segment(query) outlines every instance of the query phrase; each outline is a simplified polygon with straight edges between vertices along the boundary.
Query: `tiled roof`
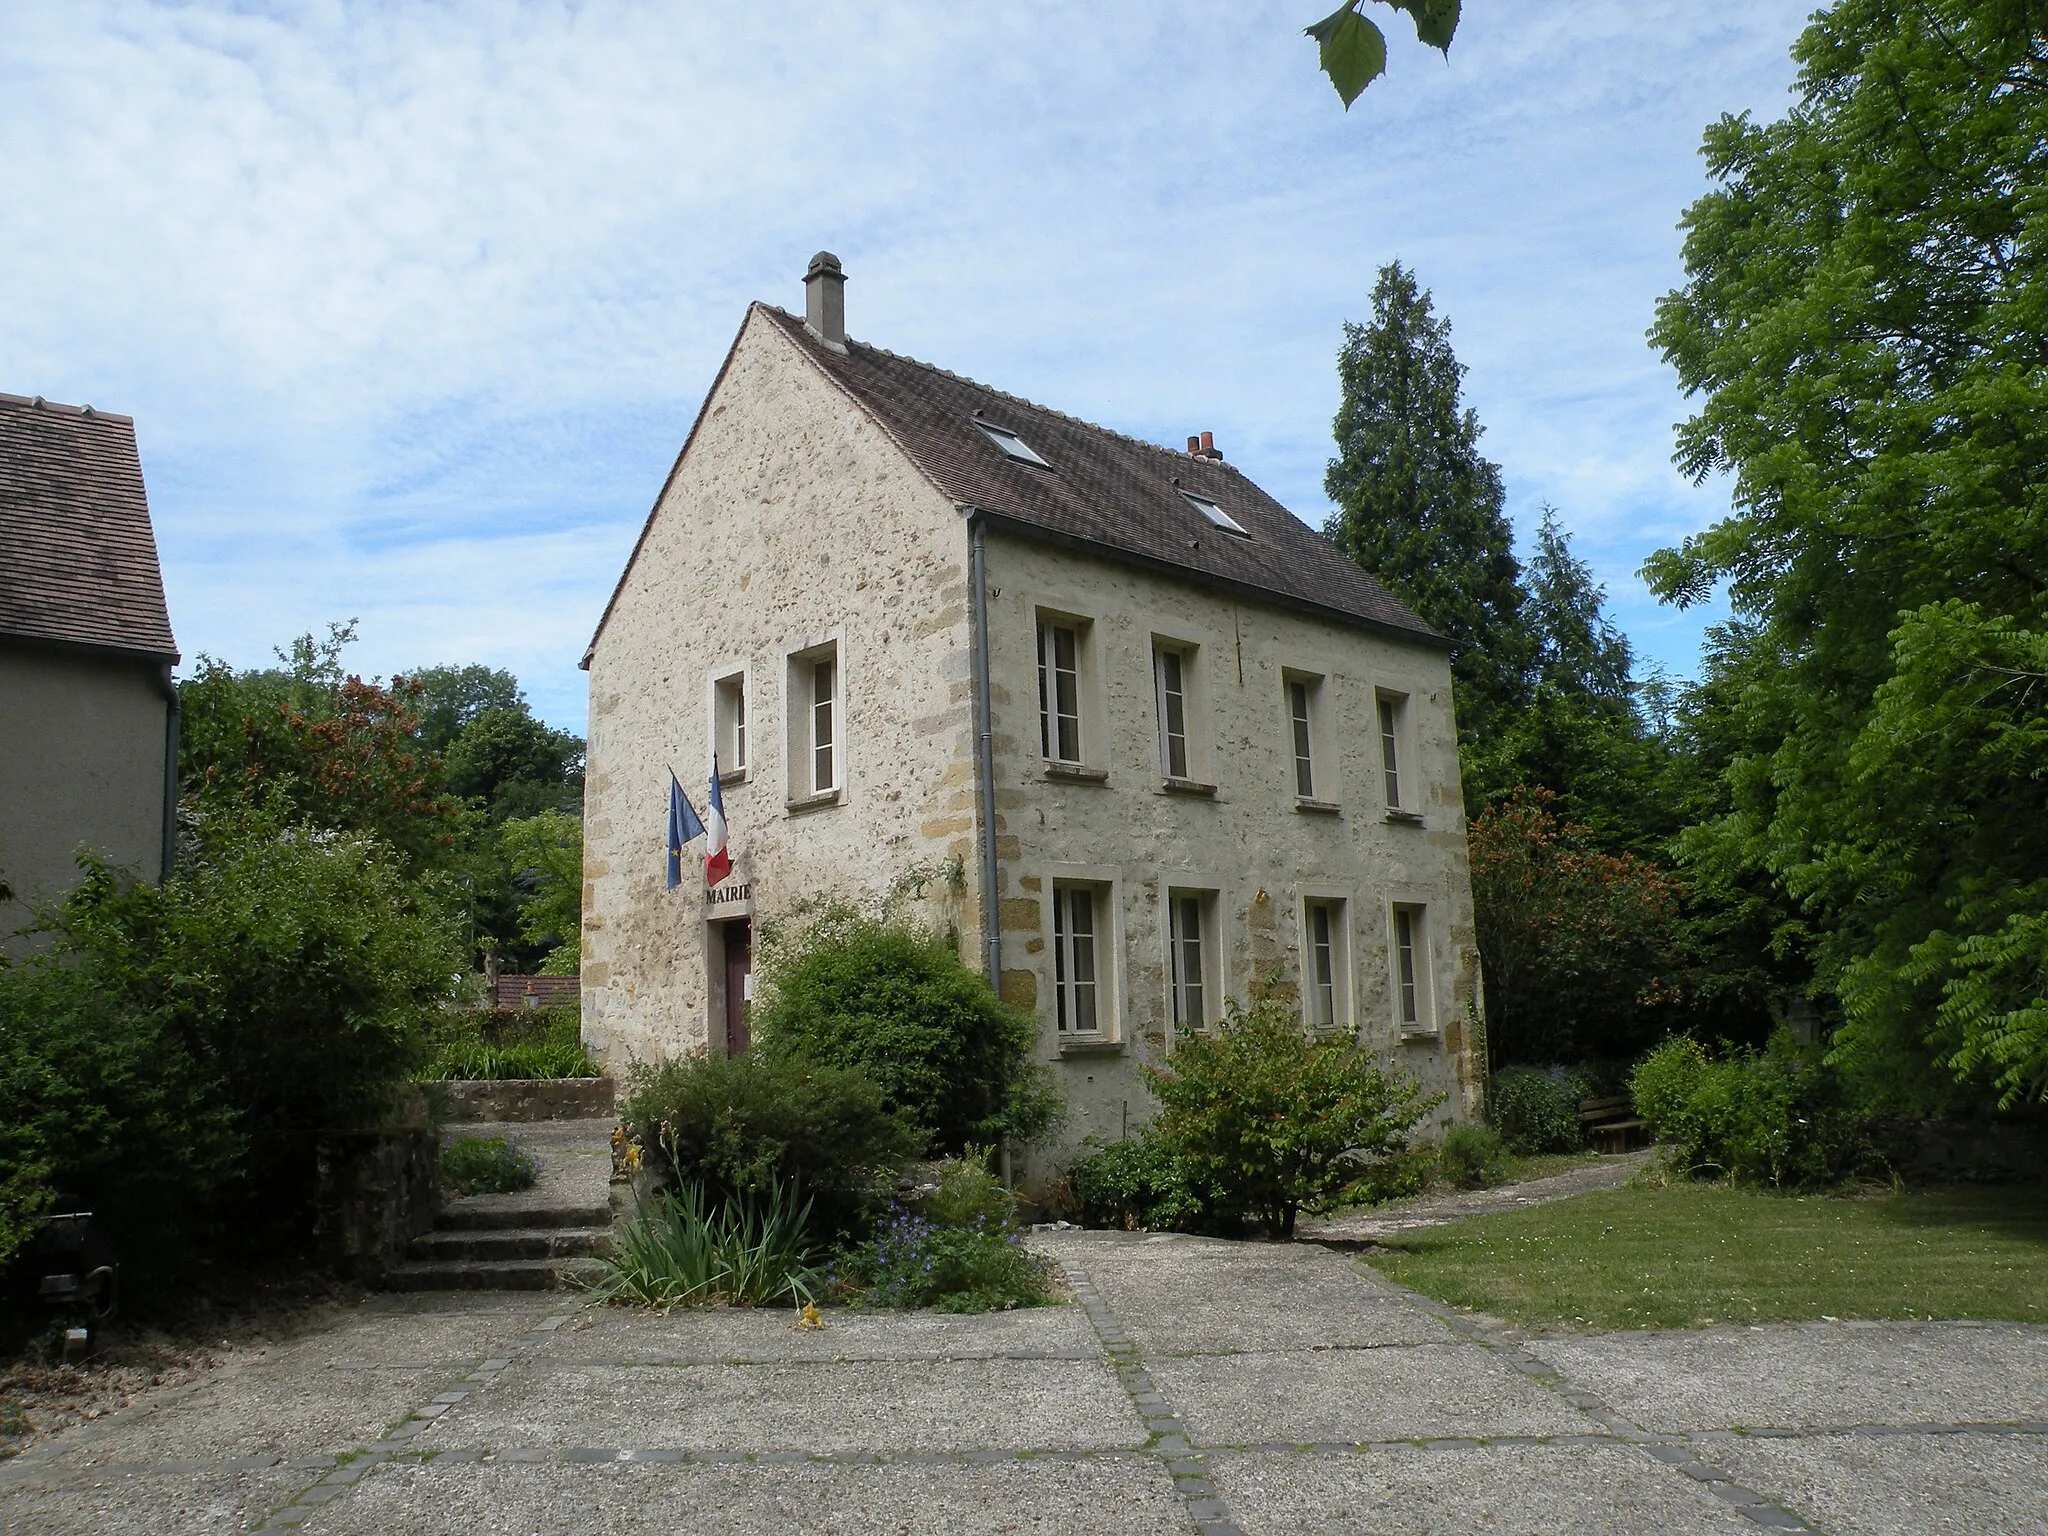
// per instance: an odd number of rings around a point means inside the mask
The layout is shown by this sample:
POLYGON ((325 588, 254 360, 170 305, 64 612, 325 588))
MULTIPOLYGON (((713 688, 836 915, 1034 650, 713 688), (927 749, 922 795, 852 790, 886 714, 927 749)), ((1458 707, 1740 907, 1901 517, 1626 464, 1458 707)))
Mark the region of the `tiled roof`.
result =
POLYGON ((522 975, 499 974, 495 982, 492 1005, 502 1009, 517 1008, 529 1005, 539 1007, 576 1006, 580 996, 580 980, 578 976, 522 975))
POLYGON ((169 661, 177 660, 131 417, 0 393, 0 635, 109 648, 169 661))
POLYGON ((1195 582, 1235 589, 1427 644, 1447 643, 1369 575, 1229 464, 1133 439, 870 345, 849 340, 843 353, 823 345, 798 317, 768 305, 758 308, 880 422, 944 495, 1018 531, 1134 560, 1195 582), (1007 457, 976 425, 977 420, 1015 432, 1048 464, 1043 468, 1007 457), (1211 525, 1181 492, 1207 499, 1245 528, 1250 536, 1240 538, 1211 525))

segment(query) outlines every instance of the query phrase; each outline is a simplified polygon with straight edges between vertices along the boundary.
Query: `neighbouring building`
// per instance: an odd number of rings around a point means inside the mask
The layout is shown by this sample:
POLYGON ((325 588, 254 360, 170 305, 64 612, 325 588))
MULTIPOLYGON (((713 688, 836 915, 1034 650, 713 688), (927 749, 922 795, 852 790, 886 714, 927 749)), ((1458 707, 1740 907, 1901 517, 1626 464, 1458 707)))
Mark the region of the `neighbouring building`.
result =
POLYGON ((14 937, 36 905, 75 883, 79 850, 87 847, 146 879, 158 880, 170 859, 175 829, 177 705, 171 670, 177 659, 131 417, 0 393, 0 875, 12 896, 0 902, 0 953, 19 952, 25 942, 14 937))
POLYGON ((1203 433, 1181 451, 1137 441, 845 336, 841 265, 823 252, 810 265, 805 316, 751 306, 591 641, 582 994, 587 1045, 610 1060, 744 1046, 755 926, 823 893, 901 907, 957 935, 963 958, 987 968, 1008 1001, 1031 1014, 1071 1107, 1064 1139, 1117 1134, 1151 1112, 1137 1069, 1262 985, 1295 999, 1314 1025, 1347 1032, 1448 1095, 1446 1119, 1476 1112, 1480 1090, 1478 975, 1447 643, 1225 460, 1203 433), (664 890, 663 827, 670 765, 701 806, 714 751, 731 832, 733 872, 716 890, 664 890))

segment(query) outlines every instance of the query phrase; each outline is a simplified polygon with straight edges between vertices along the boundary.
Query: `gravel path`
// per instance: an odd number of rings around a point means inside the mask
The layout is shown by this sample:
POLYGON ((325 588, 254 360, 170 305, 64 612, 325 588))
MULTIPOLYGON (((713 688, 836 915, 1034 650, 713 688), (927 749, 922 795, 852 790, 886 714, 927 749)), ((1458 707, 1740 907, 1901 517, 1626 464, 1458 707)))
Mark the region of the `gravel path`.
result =
POLYGON ((1465 1217, 1503 1212, 1552 1202, 1599 1190, 1620 1187, 1654 1156, 1653 1148, 1605 1157, 1552 1176, 1475 1191, 1457 1191, 1341 1213, 1322 1219, 1303 1218, 1297 1227, 1300 1240, 1369 1243, 1400 1232, 1442 1225, 1465 1217))
POLYGON ((1159 1235, 1042 1233, 1079 1303, 974 1317, 832 1312, 822 1332, 795 1332, 786 1312, 590 1310, 563 1296, 380 1296, 338 1311, 327 1328, 234 1358, 202 1381, 144 1395, 130 1409, 52 1437, 0 1468, 0 1528, 13 1536, 311 1531, 319 1536, 452 1536, 463 1533, 989 1533, 1491 1536, 1754 1536, 1765 1530, 1884 1536, 1950 1531, 2012 1536, 2048 1529, 2048 1329, 1999 1324, 1847 1324, 1513 1339, 1388 1283, 1354 1258, 1317 1244, 1241 1244, 1159 1235))

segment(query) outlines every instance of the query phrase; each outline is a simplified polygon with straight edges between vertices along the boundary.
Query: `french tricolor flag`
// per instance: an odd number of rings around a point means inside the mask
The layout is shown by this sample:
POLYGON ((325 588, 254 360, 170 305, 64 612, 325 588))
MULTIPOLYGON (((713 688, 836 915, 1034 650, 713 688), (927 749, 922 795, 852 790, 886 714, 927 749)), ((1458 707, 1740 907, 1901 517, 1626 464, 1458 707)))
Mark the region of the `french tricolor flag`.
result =
POLYGON ((707 888, 715 887, 729 875, 732 866, 728 845, 728 828, 723 806, 717 760, 715 754, 710 777, 708 812, 704 820, 706 843, 704 874, 707 888))

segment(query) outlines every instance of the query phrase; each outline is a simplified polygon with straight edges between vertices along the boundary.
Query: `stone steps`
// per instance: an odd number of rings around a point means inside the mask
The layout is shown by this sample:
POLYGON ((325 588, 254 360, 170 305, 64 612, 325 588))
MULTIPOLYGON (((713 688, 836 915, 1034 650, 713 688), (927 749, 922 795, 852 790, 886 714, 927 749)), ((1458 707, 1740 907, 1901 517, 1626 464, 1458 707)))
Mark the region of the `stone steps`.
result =
POLYGON ((584 1120, 531 1125, 448 1127, 449 1134, 498 1130, 536 1155, 540 1176, 534 1189, 506 1195, 480 1195, 449 1200, 436 1216, 434 1229, 411 1241, 404 1261, 385 1274, 385 1287, 398 1290, 540 1290, 565 1288, 603 1273, 598 1258, 611 1252, 613 1213, 609 1200, 609 1120, 584 1120))

